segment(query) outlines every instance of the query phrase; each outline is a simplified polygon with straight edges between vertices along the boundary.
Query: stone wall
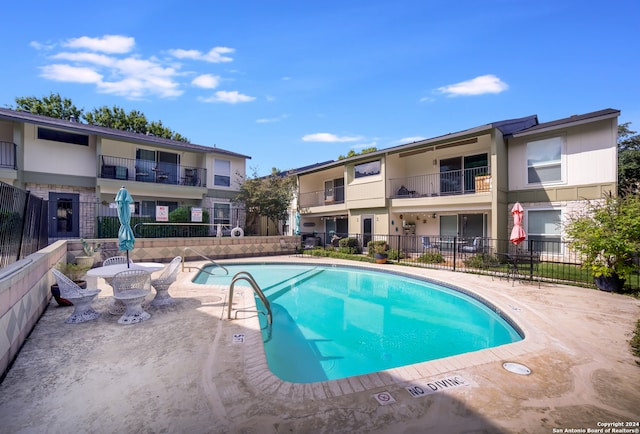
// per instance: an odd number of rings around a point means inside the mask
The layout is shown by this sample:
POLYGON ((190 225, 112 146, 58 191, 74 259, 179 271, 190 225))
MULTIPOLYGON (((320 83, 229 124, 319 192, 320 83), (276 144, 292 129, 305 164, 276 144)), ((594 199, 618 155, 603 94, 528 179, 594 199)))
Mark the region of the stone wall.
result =
MULTIPOLYGON (((300 245, 300 236, 250 236, 248 237, 219 237, 181 238, 138 238, 135 243, 135 247, 129 254, 133 261, 147 261, 168 262, 176 256, 181 256, 193 260, 202 260, 200 254, 215 260, 229 258, 264 256, 291 253, 292 249, 283 250, 280 242, 282 238, 287 246, 300 245)), ((122 255, 118 248, 117 239, 86 239, 90 243, 102 243, 102 253, 101 258, 96 257, 96 263, 109 256, 122 255)), ((82 255, 82 243, 78 240, 68 241, 68 261, 74 261, 75 256, 82 255)))
POLYGON ((59 241, 5 268, 0 270, 0 379, 2 377, 18 353, 22 345, 46 308, 51 297, 50 288, 54 281, 53 275, 48 271, 59 262, 65 260, 66 253, 66 241, 59 241))

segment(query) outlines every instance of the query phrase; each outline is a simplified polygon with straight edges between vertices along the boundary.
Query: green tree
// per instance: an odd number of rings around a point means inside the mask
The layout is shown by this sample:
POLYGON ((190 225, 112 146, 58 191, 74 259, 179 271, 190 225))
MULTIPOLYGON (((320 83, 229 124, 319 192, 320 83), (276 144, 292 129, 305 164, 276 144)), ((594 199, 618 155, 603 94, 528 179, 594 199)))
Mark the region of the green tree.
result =
POLYGON ((630 192, 637 194, 640 190, 640 135, 636 135, 636 131, 631 131, 629 127, 630 123, 628 122, 618 126, 618 193, 622 196, 630 192))
POLYGON ((141 111, 133 110, 127 113, 123 108, 114 105, 113 107, 102 106, 94 109, 84 115, 84 119, 88 124, 107 127, 109 128, 151 135, 163 138, 186 142, 190 141, 181 135, 164 126, 161 121, 155 121, 149 122, 146 117, 141 111))
POLYGON ((377 151, 377 147, 372 147, 363 149, 359 152, 355 152, 353 149, 348 152, 346 156, 340 155, 337 160, 341 160, 359 155, 365 154, 377 151))
POLYGON ((287 211, 293 199, 296 180, 294 176, 286 176, 286 172, 282 172, 273 167, 271 175, 264 177, 258 177, 255 168, 251 177, 244 179, 236 196, 234 202, 243 205, 247 213, 254 213, 260 216, 263 216, 270 220, 278 227, 278 222, 287 219, 287 211))
POLYGON ((16 105, 15 110, 56 118, 68 120, 73 118, 80 121, 82 115, 84 110, 76 107, 70 99, 61 97, 59 93, 53 93, 42 98, 38 98, 33 96, 15 98, 16 105))
POLYGON ((84 114, 84 109, 78 109, 69 98, 62 98, 57 92, 42 98, 32 97, 16 97, 16 110, 50 117, 68 120, 73 118, 79 121, 83 120, 88 124, 114 129, 144 134, 148 134, 159 137, 189 143, 189 139, 163 125, 161 121, 155 121, 149 122, 142 112, 133 109, 127 113, 123 108, 116 106, 111 107, 105 106, 96 108, 84 114))
POLYGON ((569 241, 569 247, 580 254, 583 267, 590 269, 595 277, 601 276, 608 277, 615 275, 625 280, 636 268, 633 262, 634 255, 640 250, 640 196, 636 194, 628 194, 624 196, 619 196, 609 193, 601 201, 589 201, 584 209, 566 217, 565 232, 569 241))

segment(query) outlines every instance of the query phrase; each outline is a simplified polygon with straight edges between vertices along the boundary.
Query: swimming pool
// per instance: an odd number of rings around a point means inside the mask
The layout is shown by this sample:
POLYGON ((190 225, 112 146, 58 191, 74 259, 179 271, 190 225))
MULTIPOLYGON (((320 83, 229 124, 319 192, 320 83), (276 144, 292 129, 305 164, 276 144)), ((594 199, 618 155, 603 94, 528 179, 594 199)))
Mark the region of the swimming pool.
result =
MULTIPOLYGON (((261 315, 264 345, 269 369, 282 380, 298 383, 308 383, 350 377, 493 347, 522 340, 522 333, 484 302, 452 288, 405 275, 355 267, 278 264, 233 264, 225 267, 230 271, 228 276, 211 276, 200 272, 193 282, 228 286, 236 272, 245 271, 250 272, 269 300, 273 315, 273 324, 269 328, 265 318, 261 315)), ((213 273, 221 273, 220 268, 210 268, 213 273)), ((262 302, 256 298, 257 307, 263 308, 262 302)), ((236 284, 236 289, 245 284, 241 281, 236 284)))

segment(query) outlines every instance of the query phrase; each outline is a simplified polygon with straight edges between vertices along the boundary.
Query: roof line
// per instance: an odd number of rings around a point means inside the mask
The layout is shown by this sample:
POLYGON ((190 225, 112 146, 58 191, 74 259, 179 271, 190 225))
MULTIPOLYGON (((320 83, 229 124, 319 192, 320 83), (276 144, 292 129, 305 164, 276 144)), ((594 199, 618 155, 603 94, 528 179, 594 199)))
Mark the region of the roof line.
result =
POLYGON ((0 108, 0 119, 14 120, 33 123, 39 125, 70 130, 76 132, 80 132, 141 143, 149 145, 160 146, 200 152, 213 153, 218 153, 250 159, 252 157, 221 148, 195 144, 132 132, 94 125, 86 124, 80 122, 50 117, 12 109, 0 108))

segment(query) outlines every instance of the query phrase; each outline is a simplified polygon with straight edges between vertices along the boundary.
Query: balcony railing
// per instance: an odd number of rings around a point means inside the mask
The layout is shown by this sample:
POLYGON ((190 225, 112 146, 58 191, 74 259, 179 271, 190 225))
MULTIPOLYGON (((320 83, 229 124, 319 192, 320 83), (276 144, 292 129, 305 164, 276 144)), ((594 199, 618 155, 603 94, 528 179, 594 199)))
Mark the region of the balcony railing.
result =
POLYGON ((138 159, 131 159, 105 155, 101 155, 100 177, 105 178, 154 183, 168 184, 189 186, 206 187, 206 179, 207 173, 206 169, 169 163, 138 159))
POLYGON ((339 187, 335 187, 330 190, 324 190, 302 193, 300 195, 300 207, 307 207, 329 205, 344 203, 345 198, 344 191, 344 185, 339 187))
POLYGON ((0 167, 3 168, 13 169, 17 169, 16 162, 16 143, 0 141, 0 167))
POLYGON ((491 182, 489 166, 474 168, 408 177, 389 179, 389 198, 403 198, 437 196, 468 194, 490 191, 491 182))

